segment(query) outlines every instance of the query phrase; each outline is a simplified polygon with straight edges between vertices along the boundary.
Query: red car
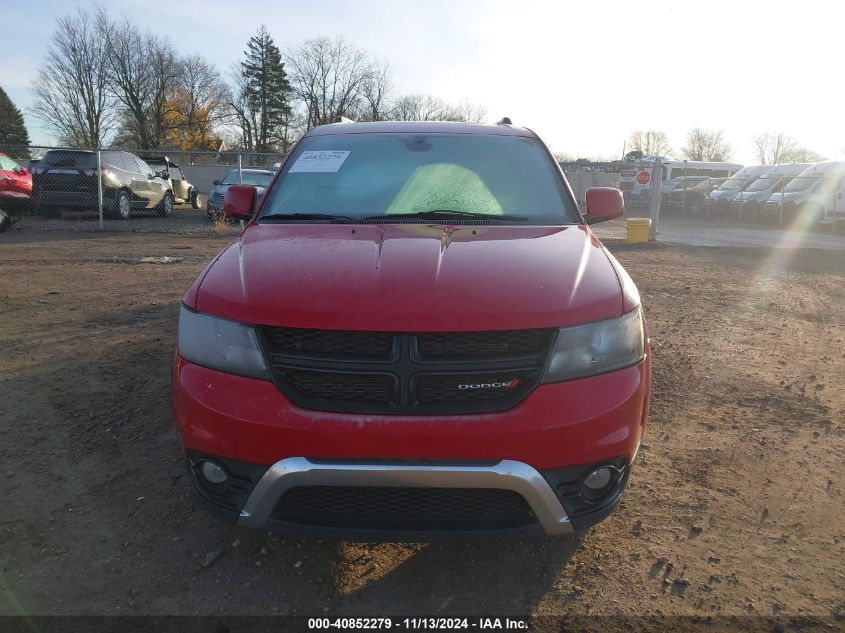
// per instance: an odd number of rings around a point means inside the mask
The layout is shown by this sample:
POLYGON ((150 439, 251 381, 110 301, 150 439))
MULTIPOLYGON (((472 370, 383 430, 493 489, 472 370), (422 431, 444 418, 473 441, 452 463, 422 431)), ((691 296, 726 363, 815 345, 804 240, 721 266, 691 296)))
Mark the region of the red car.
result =
POLYGON ((32 176, 28 170, 20 166, 4 153, 0 152, 0 209, 11 211, 23 211, 30 207, 32 195, 32 176))
POLYGON ((366 540, 432 540, 449 535, 560 535, 585 530, 612 512, 626 485, 647 419, 651 381, 649 340, 638 293, 628 274, 592 233, 589 224, 622 216, 622 194, 614 188, 589 189, 584 216, 551 153, 532 131, 508 124, 384 123, 336 123, 313 129, 297 144, 253 213, 256 191, 252 186, 231 186, 223 205, 228 217, 248 220, 244 231, 203 270, 183 297, 173 375, 173 413, 195 492, 206 507, 240 526, 366 540))

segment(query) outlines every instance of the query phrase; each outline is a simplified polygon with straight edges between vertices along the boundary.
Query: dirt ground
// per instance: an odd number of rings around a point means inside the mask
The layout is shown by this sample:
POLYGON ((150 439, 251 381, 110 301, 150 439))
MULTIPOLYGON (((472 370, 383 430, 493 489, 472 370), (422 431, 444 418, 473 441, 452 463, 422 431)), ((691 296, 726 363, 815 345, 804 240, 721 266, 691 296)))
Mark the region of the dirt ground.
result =
POLYGON ((655 379, 650 425, 621 508, 579 542, 573 539, 525 543, 454 545, 361 544, 284 539, 222 525, 193 503, 171 424, 168 384, 180 296, 203 265, 229 239, 224 236, 78 234, 16 230, 0 238, 0 614, 464 614, 659 615, 816 616, 842 627, 845 605, 845 252, 800 252, 662 246, 610 247, 639 285, 653 338, 655 379), (167 264, 138 261, 137 257, 180 257, 167 264))

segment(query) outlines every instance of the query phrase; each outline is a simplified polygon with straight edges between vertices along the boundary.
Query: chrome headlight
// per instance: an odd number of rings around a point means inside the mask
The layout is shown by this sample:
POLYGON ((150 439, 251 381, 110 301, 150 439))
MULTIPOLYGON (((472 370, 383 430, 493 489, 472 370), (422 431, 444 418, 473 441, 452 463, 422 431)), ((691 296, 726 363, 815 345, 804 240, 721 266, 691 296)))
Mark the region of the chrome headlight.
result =
POLYGON ((230 373, 249 377, 267 379, 268 373, 259 345, 257 335, 253 327, 240 323, 195 312, 182 305, 179 320, 177 350, 180 357, 195 364, 230 373))
POLYGON ((644 333, 641 308, 639 307, 621 317, 577 326, 560 328, 550 360, 542 380, 544 383, 564 381, 609 372, 636 364, 644 357, 644 333))

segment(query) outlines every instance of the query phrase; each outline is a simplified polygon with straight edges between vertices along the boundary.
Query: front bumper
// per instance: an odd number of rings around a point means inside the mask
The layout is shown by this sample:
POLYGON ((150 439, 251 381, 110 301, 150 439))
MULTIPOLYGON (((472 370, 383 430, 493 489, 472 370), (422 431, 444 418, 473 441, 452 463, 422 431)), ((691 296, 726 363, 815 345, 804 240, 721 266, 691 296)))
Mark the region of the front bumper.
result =
MULTIPOLYGON (((176 356, 173 377, 173 412, 180 439, 191 465, 204 458, 214 460, 236 474, 237 486, 223 497, 204 487, 194 467, 190 468, 195 489, 206 506, 238 525, 267 528, 286 533, 341 535, 361 540, 405 539, 395 529, 340 529, 336 526, 301 525, 278 517, 274 509, 289 489, 305 486, 400 487, 496 489, 516 491, 528 504, 534 523, 495 530, 498 535, 562 534, 583 530, 608 515, 621 497, 646 421, 650 389, 650 354, 634 367, 584 379, 539 386, 519 404, 505 411, 472 415, 400 416, 323 412, 292 405, 272 382, 241 377, 195 365, 176 356), (615 465, 618 475, 611 490, 599 499, 584 500, 579 483, 593 466, 608 463, 615 465)), ((413 540, 435 540, 439 530, 413 530, 413 540)))

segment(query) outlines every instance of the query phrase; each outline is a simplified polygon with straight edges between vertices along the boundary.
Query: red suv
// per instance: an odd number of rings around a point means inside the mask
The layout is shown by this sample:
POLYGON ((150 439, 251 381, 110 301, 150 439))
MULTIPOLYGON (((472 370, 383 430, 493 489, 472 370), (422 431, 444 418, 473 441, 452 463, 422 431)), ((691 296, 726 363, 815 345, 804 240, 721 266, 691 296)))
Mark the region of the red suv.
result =
POLYGON ((32 177, 28 169, 22 167, 4 153, 0 152, 0 210, 5 210, 18 212, 27 210, 30 206, 32 194, 32 177))
POLYGON ((585 530, 611 513, 625 488, 647 418, 651 381, 649 340, 638 293, 628 274, 592 233, 589 224, 622 216, 622 195, 617 189, 589 189, 584 216, 550 151, 533 132, 511 124, 391 123, 337 123, 313 129, 297 144, 254 211, 255 187, 231 186, 223 205, 228 216, 248 220, 244 231, 205 268, 183 297, 173 375, 173 413, 196 494, 205 506, 241 526, 358 539, 427 540, 455 534, 558 535, 585 530))

